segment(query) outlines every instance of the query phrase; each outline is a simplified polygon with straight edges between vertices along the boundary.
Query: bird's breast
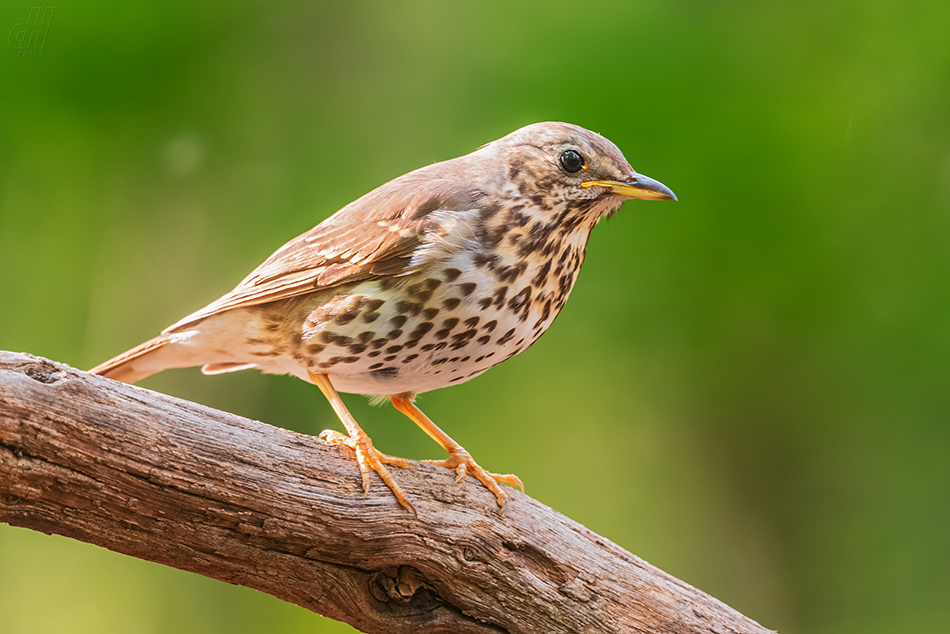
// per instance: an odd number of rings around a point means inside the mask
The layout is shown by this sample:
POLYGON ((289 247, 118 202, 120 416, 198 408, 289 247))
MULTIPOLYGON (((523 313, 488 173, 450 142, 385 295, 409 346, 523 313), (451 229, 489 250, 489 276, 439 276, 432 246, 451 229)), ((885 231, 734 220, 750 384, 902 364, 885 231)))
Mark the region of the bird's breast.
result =
POLYGON ((554 235, 540 247, 520 252, 514 243, 486 248, 458 248, 408 274, 370 280, 262 307, 260 322, 271 330, 248 337, 244 349, 264 372, 292 373, 306 378, 307 370, 328 375, 339 391, 369 394, 419 393, 464 382, 526 349, 543 334, 566 302, 583 260, 587 236, 567 236, 556 240, 554 235))

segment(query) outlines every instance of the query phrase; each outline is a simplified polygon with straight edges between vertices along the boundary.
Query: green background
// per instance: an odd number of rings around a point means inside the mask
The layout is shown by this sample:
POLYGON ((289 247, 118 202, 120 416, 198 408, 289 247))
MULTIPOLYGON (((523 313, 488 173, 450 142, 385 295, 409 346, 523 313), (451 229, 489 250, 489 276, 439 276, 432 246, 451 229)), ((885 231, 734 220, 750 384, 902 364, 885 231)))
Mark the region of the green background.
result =
MULTIPOLYGON (((574 294, 549 334, 526 353, 467 384, 422 396, 420 405, 488 469, 521 475, 531 495, 773 629, 820 634, 950 632, 950 34, 950 4, 944 1, 650 2, 90 2, 57 4, 42 56, 24 57, 0 41, 0 349, 26 351, 87 368, 138 343, 228 290, 273 250, 359 195, 407 170, 462 154, 530 122, 561 119, 596 130, 616 142, 636 169, 671 186, 680 203, 634 202, 596 230, 574 294)), ((0 612, 4 633, 343 632, 351 628, 258 593, 62 539, 3 525, 0 529, 0 612)), ((194 368, 155 375, 144 386, 308 433, 338 425, 318 390, 298 380, 253 373, 205 378, 194 368)), ((415 458, 439 457, 441 450, 392 408, 371 408, 362 397, 346 400, 383 451, 415 458)), ((0 35, 27 19, 32 2, 9 1, 0 5, 0 35)))

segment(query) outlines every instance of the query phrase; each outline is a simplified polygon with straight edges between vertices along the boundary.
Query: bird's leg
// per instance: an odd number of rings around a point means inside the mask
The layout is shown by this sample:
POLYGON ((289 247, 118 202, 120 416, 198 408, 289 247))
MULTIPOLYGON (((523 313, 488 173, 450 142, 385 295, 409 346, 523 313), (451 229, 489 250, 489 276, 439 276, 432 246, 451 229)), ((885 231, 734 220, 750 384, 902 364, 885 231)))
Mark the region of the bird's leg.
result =
POLYGON ((427 460, 428 463, 456 470, 456 482, 460 482, 465 478, 466 473, 470 473, 492 492, 496 497, 499 506, 504 507, 508 496, 498 485, 499 482, 518 487, 524 490, 523 484, 517 476, 509 474, 505 475, 494 474, 486 471, 476 463, 468 452, 438 427, 412 402, 411 395, 403 394, 390 397, 393 404, 398 410, 408 417, 449 453, 449 458, 441 461, 427 460))
POLYGON ((362 485, 365 498, 370 486, 369 469, 376 471, 381 478, 391 489, 400 505, 416 513, 414 508, 403 491, 394 480, 384 464, 389 464, 404 468, 408 467, 408 460, 383 454, 375 449, 370 438, 361 428, 346 408, 342 400, 327 375, 308 372, 311 381, 320 388, 350 435, 345 435, 333 430, 326 430, 320 434, 320 437, 332 443, 345 445, 353 449, 356 455, 362 479, 362 485))

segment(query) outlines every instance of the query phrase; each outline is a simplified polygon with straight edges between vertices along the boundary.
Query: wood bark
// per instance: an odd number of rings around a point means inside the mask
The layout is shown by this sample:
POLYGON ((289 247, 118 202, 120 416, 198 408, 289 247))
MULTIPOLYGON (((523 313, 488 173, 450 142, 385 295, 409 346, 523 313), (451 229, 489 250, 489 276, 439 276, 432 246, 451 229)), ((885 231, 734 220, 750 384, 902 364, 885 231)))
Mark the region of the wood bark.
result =
POLYGON ((418 519, 401 507, 374 473, 370 494, 364 499, 352 451, 337 445, 148 390, 98 377, 31 355, 0 351, 0 522, 74 538, 126 554, 262 591, 370 633, 435 632, 472 633, 650 632, 763 634, 769 630, 525 495, 515 491, 503 512, 488 492, 470 478, 458 485, 447 470, 418 462, 394 474, 418 508, 418 519))

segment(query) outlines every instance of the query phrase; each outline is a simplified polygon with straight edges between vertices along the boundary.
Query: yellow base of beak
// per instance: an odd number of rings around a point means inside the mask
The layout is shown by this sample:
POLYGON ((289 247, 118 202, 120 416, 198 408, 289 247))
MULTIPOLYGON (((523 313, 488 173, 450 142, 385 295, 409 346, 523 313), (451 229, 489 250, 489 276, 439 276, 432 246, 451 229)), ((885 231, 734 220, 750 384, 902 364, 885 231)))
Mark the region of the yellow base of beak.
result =
POLYGON ((604 180, 589 181, 581 183, 581 187, 603 187, 615 194, 631 198, 650 200, 677 200, 675 194, 667 187, 660 182, 640 174, 636 174, 632 180, 627 182, 604 180))

